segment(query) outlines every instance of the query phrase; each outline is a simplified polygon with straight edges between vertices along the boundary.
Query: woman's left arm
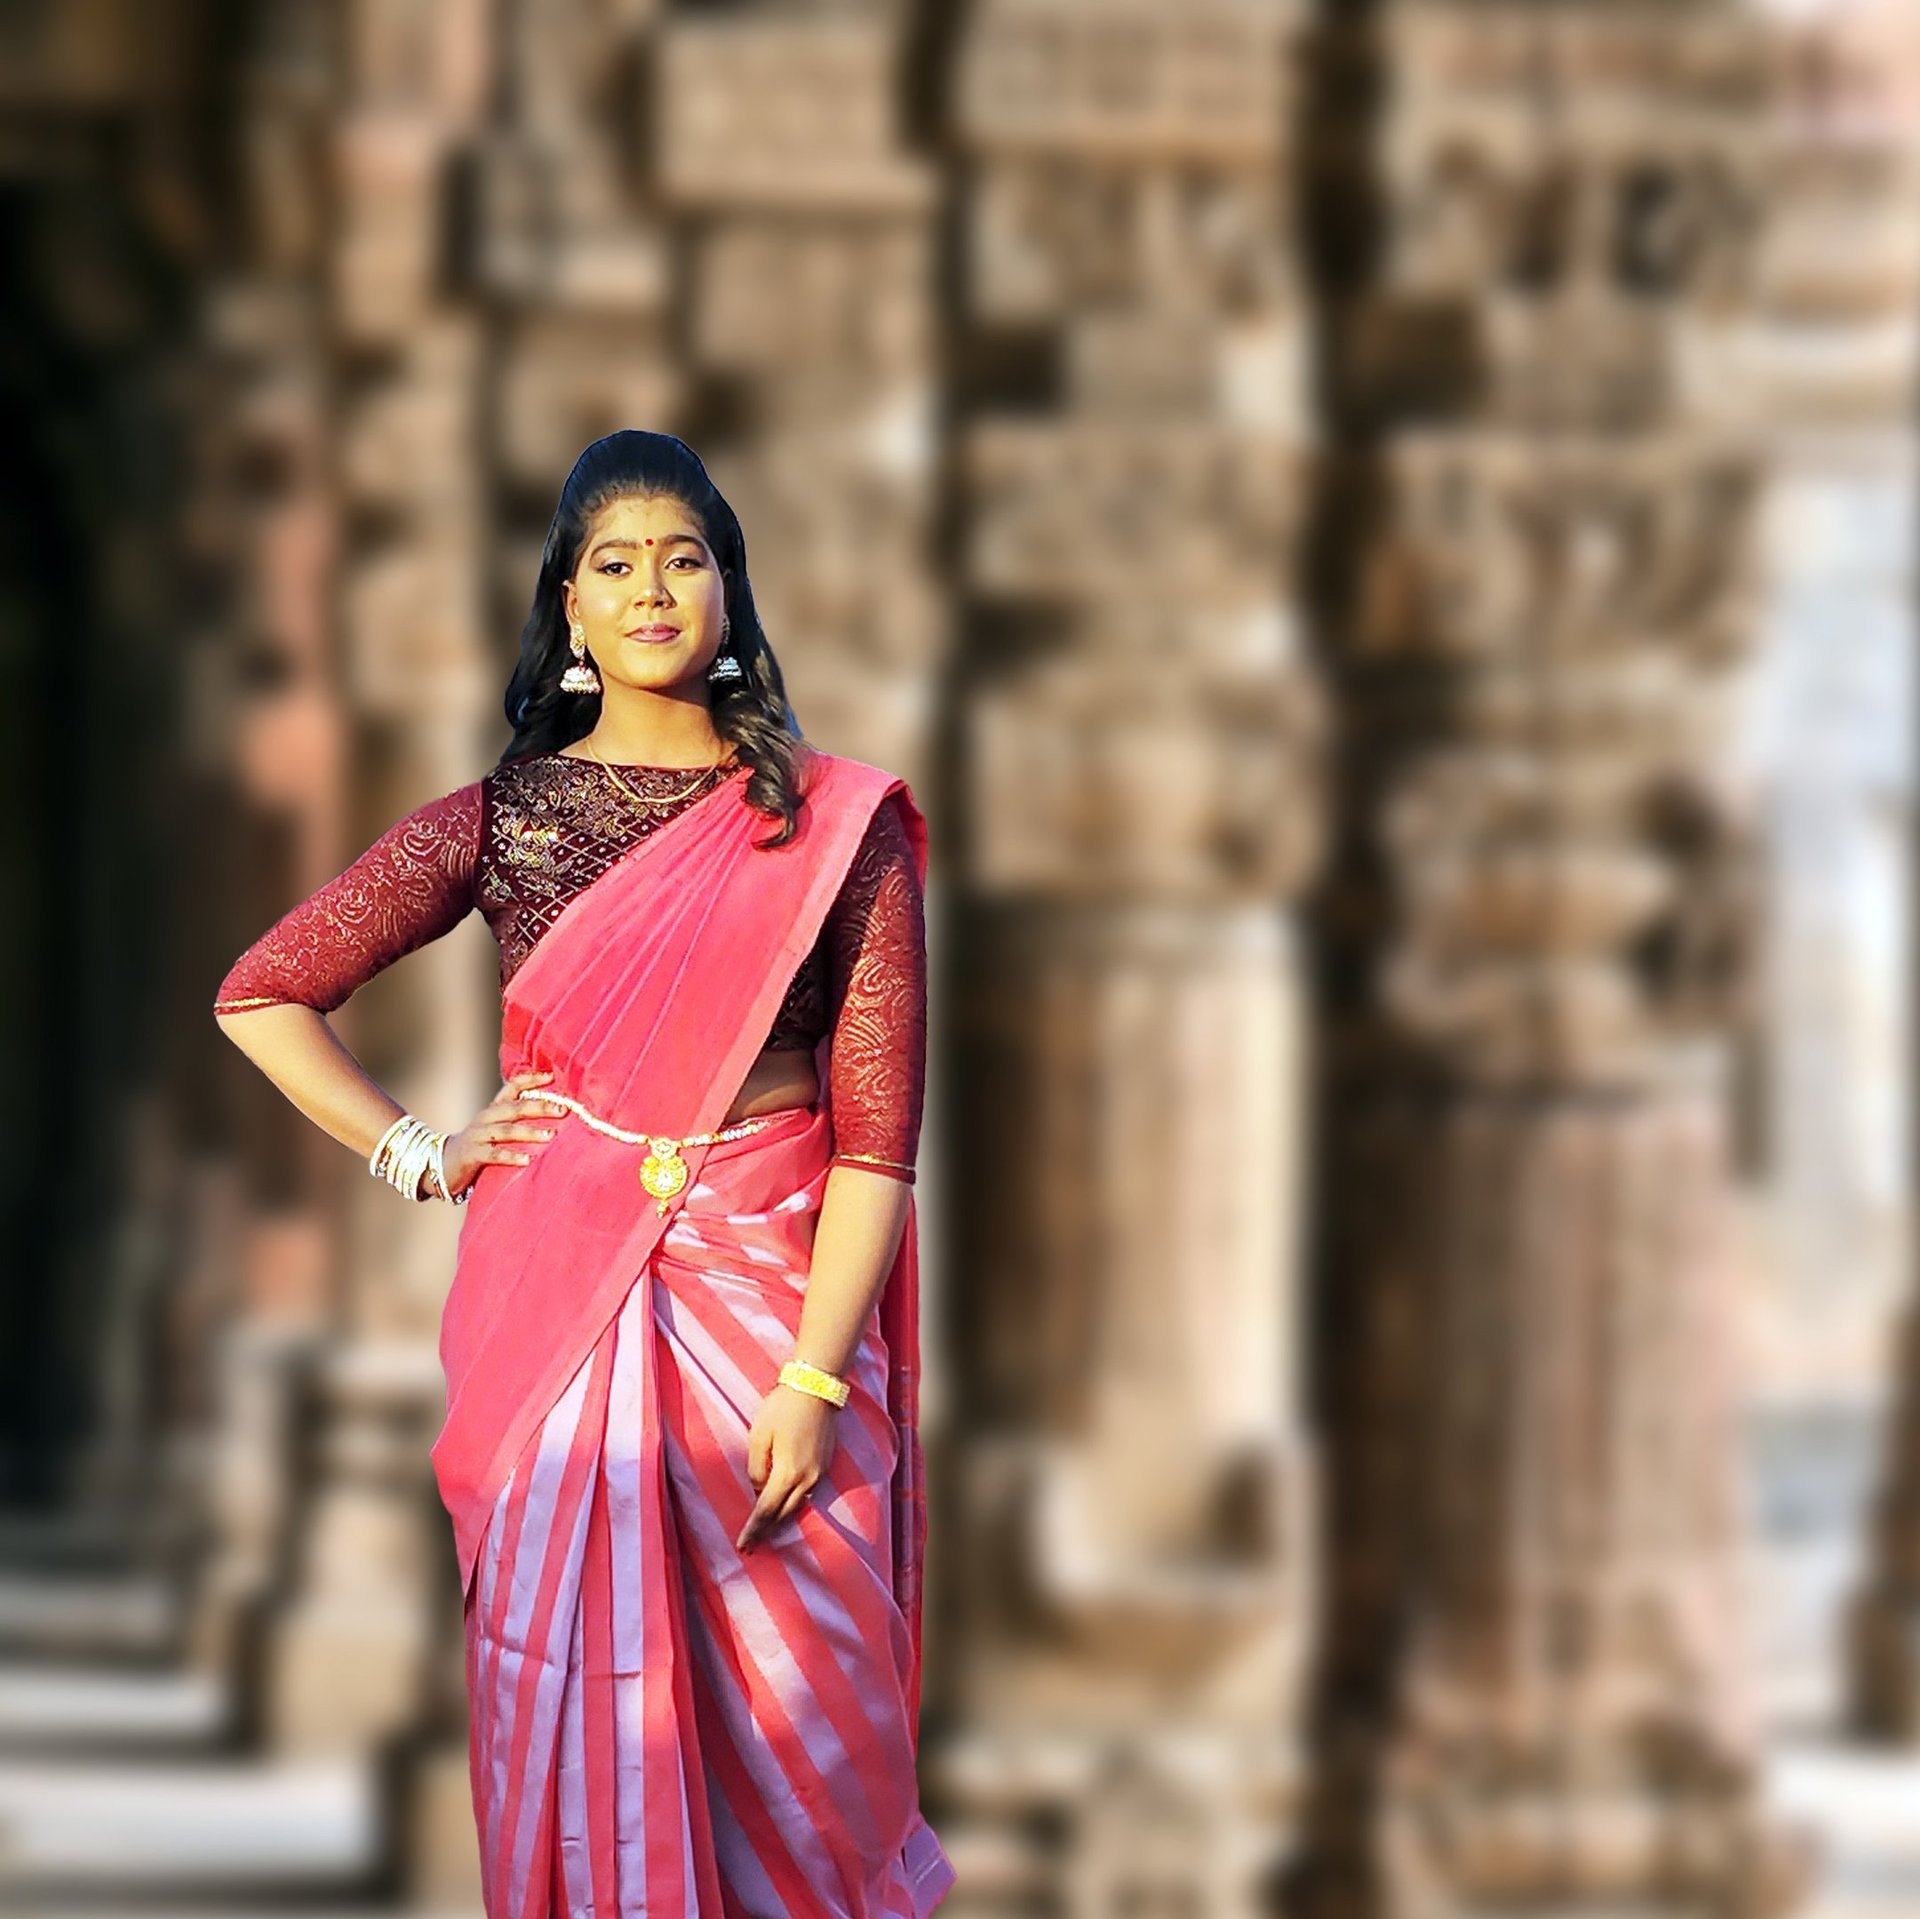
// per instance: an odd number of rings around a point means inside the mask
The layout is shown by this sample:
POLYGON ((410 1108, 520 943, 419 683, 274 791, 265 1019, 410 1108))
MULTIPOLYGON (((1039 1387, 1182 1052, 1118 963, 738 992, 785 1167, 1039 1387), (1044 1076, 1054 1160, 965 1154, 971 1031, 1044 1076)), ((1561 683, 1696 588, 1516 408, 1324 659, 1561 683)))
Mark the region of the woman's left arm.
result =
MULTIPOLYGON (((825 928, 828 1000, 835 1009, 828 1075, 836 1145, 817 1220, 794 1356, 837 1375, 851 1362, 892 1267, 908 1214, 923 1107, 927 1043, 927 966, 924 898, 902 814, 890 795, 878 807, 825 928)), ((749 1475, 762 1494, 738 1540, 741 1548, 796 1509, 832 1458, 839 1408, 799 1390, 777 1385, 762 1404, 749 1434, 749 1475)))
POLYGON ((850 1361, 894 1261, 906 1220, 911 1193, 908 1183, 894 1176, 839 1164, 830 1169, 817 1222, 795 1356, 838 1376, 850 1361))

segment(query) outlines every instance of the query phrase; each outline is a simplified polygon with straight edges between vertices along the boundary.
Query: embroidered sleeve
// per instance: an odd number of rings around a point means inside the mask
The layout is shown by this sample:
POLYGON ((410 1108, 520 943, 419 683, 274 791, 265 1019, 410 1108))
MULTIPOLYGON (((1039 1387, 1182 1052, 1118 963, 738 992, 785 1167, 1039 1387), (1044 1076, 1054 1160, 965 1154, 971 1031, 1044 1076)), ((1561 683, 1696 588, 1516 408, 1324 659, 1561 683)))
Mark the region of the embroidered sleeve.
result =
POLYGON ((927 974, 924 900, 902 811, 891 794, 878 805, 827 921, 824 939, 829 1006, 834 1009, 828 1072, 836 1149, 834 1159, 913 1184, 923 1106, 927 1037, 927 974))
POLYGON ((299 1003, 330 1013, 393 961, 450 931, 474 904, 473 878, 482 829, 482 786, 475 782, 413 811, 392 826, 345 870, 283 916, 236 960, 218 989, 214 1012, 234 1012, 270 1004, 299 1003))

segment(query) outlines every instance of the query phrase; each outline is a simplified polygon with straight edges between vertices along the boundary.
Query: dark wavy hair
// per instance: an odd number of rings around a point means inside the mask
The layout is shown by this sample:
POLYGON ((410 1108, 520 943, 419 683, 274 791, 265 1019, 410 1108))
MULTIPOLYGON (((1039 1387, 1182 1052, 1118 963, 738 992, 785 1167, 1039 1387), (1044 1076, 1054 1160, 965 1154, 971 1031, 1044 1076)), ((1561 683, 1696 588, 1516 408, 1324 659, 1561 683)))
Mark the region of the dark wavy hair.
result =
POLYGON ((559 679, 572 660, 562 588, 577 566, 589 524, 610 501, 623 498, 671 498, 687 508, 722 568, 728 629, 724 650, 739 661, 741 676, 710 684, 713 727, 750 769, 745 794, 748 803, 783 822, 780 831, 758 846, 775 847, 791 840, 802 795, 799 778, 808 749, 788 699, 782 674, 755 609, 740 522, 693 449, 673 434, 624 428, 594 441, 579 455, 566 479, 544 542, 531 606, 521 631, 519 659, 505 692, 505 712, 514 734, 499 763, 559 750, 589 733, 600 714, 602 695, 564 692, 559 679))

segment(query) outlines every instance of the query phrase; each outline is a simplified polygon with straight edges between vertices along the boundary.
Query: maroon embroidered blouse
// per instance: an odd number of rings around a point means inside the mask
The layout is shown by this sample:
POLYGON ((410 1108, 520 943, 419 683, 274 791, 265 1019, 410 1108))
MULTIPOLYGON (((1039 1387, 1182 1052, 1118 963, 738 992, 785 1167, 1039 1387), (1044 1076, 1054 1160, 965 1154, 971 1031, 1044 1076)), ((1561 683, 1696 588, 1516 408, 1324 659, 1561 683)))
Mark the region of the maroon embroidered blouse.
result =
MULTIPOLYGON (((686 769, 619 765, 619 778, 651 803, 641 807, 594 761, 556 753, 511 762, 403 817, 339 875, 281 918, 235 962, 218 989, 215 1013, 293 1002, 331 1013, 385 966, 447 932, 477 906, 498 943, 502 987, 569 902, 627 848, 710 790, 724 775, 718 771, 690 786, 686 769)), ((926 1045, 926 944, 924 903, 897 795, 878 806, 814 946, 799 966, 763 1045, 811 1051, 831 1029, 828 1092, 835 1136, 835 1160, 913 1183, 923 1103, 926 1045)))

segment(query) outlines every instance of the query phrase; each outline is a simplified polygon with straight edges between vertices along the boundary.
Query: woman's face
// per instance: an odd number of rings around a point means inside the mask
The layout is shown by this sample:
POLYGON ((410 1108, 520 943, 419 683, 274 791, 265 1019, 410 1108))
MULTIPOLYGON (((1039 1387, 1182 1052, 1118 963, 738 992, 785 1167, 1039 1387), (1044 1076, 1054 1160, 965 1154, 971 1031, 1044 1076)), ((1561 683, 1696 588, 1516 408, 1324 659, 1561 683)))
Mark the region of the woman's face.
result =
POLYGON ((607 504, 590 523, 575 573, 564 589, 567 617, 583 626, 586 647, 603 678, 639 689, 659 690, 702 677, 721 648, 725 611, 723 574, 691 511, 680 501, 665 497, 620 499, 607 504))

